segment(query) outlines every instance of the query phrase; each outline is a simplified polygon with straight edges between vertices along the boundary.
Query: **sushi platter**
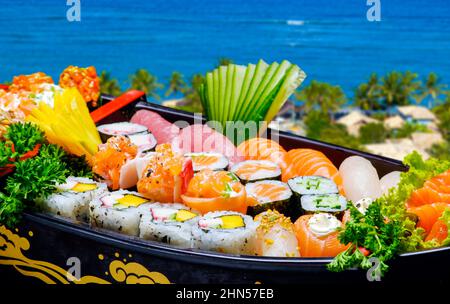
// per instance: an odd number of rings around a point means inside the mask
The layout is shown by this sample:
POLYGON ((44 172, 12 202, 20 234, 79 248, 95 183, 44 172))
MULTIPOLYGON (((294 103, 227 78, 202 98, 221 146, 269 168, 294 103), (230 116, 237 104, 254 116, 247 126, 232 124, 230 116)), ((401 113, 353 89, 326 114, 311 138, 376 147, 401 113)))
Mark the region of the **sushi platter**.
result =
MULTIPOLYGON (((381 211, 382 200, 396 200, 409 174, 417 173, 412 161, 407 164, 380 156, 332 145, 284 132, 268 129, 239 143, 235 143, 206 124, 206 120, 190 113, 147 102, 140 92, 129 92, 126 98, 101 97, 103 107, 87 110, 79 93, 69 88, 55 95, 54 108, 41 104, 30 111, 25 121, 7 126, 4 138, 16 154, 3 167, 0 202, 11 208, 33 198, 31 204, 22 208, 18 221, 14 212, 0 224, 0 277, 7 277, 9 282, 40 281, 47 283, 190 283, 312 283, 363 282, 381 279, 380 272, 389 268, 382 280, 394 282, 431 277, 437 280, 448 280, 450 251, 436 227, 443 224, 446 204, 427 202, 420 194, 433 185, 448 182, 450 173, 434 163, 422 163, 434 170, 406 199, 408 215, 401 224, 397 217, 404 214, 387 207, 381 211), (380 257, 363 266, 356 264, 341 266, 347 255, 367 262, 376 253, 370 242, 360 241, 346 232, 362 228, 384 237, 383 248, 377 253, 380 257), (428 205, 442 211, 432 222, 424 221, 428 205), (52 177, 43 188, 36 189, 46 176, 39 175, 43 165, 52 177), (35 139, 26 150, 20 138, 22 133, 35 139), (414 243, 411 237, 425 230, 426 236, 414 243), (401 242, 417 249, 400 251, 401 242), (367 226, 377 215, 381 220, 377 225, 367 226), (79 122, 84 123, 80 132, 71 131, 79 122), (56 124, 67 131, 66 135, 51 127, 56 124), (71 272, 76 264, 80 271, 71 272), (36 127, 44 131, 45 139, 36 127), (45 114, 54 113, 50 119, 45 114)), ((305 75, 298 67, 282 62, 282 71, 300 84, 305 75)), ((199 91, 208 117, 216 113, 208 105, 208 81, 199 91)), ((235 74, 239 68, 228 66, 235 74)))

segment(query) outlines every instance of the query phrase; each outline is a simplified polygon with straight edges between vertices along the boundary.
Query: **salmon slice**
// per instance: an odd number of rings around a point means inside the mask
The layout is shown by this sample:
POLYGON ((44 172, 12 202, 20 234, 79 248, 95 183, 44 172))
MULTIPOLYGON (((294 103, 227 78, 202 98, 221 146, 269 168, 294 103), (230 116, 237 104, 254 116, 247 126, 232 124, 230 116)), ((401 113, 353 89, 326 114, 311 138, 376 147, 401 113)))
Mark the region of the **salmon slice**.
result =
POLYGON ((312 215, 304 215, 299 218, 294 224, 294 228, 297 238, 300 252, 300 256, 305 257, 333 257, 340 253, 348 248, 348 246, 341 244, 337 237, 339 236, 337 231, 322 237, 319 237, 309 230, 308 222, 312 215))
POLYGON ((286 192, 286 188, 275 184, 259 184, 254 188, 254 192, 257 197, 263 197, 267 198, 272 201, 276 201, 280 196, 282 194, 286 192))
POLYGON ((417 215, 419 219, 417 226, 422 228, 426 230, 427 235, 430 233, 434 225, 442 215, 446 208, 450 208, 450 203, 433 203, 431 204, 426 204, 421 206, 407 209, 408 211, 417 215))
POLYGON ((279 166, 282 171, 282 175, 284 172, 287 168, 289 162, 287 158, 287 153, 284 148, 274 141, 264 138, 258 138, 260 137, 247 140, 240 144, 237 149, 244 156, 246 160, 266 160, 271 161, 275 163, 279 166))
POLYGON ((207 155, 198 155, 193 159, 195 164, 199 166, 208 166, 215 163, 218 159, 218 157, 217 156, 207 155))
POLYGON ((448 236, 448 228, 445 222, 441 220, 437 220, 432 227, 431 231, 430 232, 427 236, 425 240, 426 241, 436 240, 440 243, 442 243, 448 236))
POLYGON ((407 207, 416 207, 428 204, 437 203, 446 203, 450 204, 450 170, 449 170, 429 180, 424 183, 423 187, 416 190, 412 193, 407 203, 407 207))
POLYGON ((264 164, 247 163, 244 167, 244 165, 238 168, 235 173, 239 176, 245 179, 246 179, 250 178, 252 174, 253 174, 259 170, 263 170, 272 171, 278 170, 277 166, 273 165, 272 166, 264 164))
POLYGON ((290 165, 287 169, 285 174, 283 174, 282 179, 285 182, 291 178, 298 176, 303 176, 316 175, 326 177, 332 179, 337 185, 341 194, 344 194, 343 189, 343 182, 338 170, 333 164, 322 152, 310 149, 294 149, 287 152, 287 157, 290 161, 290 165))

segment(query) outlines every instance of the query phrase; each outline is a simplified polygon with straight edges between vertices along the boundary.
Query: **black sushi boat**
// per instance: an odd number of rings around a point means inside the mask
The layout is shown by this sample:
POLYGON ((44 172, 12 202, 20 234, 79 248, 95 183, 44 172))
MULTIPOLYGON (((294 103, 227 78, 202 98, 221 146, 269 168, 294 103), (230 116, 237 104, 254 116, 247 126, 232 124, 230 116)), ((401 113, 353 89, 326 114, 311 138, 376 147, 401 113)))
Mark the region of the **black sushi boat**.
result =
MULTIPOLYGON (((322 258, 280 258, 245 256, 236 256, 192 249, 185 250, 158 243, 103 230, 93 229, 86 224, 75 223, 62 218, 36 213, 26 213, 20 226, 12 231, 0 225, 0 281, 4 280, 10 283, 37 282, 75 284, 98 283, 243 283, 247 284, 294 283, 312 284, 319 283, 345 284, 349 282, 358 283, 366 283, 367 272, 359 270, 350 270, 340 273, 333 273, 327 270, 326 265, 332 259, 322 258)), ((381 279, 385 282, 397 282, 429 280, 444 282, 450 281, 450 247, 400 255, 390 263, 392 269, 381 279)), ((403 171, 408 170, 401 162, 387 158, 328 144, 280 131, 278 135, 280 144, 287 149, 303 147, 321 150, 338 166, 347 156, 356 155, 364 157, 371 161, 381 175, 396 170, 403 171)), ((182 120, 194 123, 194 114, 169 108, 147 102, 141 93, 135 99, 124 107, 109 113, 102 118, 102 123, 128 120, 136 109, 148 109, 156 112, 171 122, 182 120)), ((110 96, 102 96, 103 102, 107 103, 114 98, 110 96)), ((268 130, 269 136, 276 131, 268 130)))

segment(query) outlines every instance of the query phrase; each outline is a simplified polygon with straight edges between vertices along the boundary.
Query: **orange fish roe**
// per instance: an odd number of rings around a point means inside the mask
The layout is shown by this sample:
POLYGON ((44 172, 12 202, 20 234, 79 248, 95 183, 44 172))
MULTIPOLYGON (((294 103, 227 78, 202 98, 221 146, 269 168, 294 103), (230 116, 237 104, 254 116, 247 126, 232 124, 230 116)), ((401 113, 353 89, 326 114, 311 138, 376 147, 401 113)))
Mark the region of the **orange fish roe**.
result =
POLYGON ((28 75, 23 75, 15 76, 11 85, 9 86, 8 91, 12 93, 22 91, 27 91, 36 93, 40 91, 41 84, 54 84, 53 79, 49 76, 42 72, 38 72, 28 75))
MULTIPOLYGON (((170 144, 161 144, 156 147, 156 154, 149 161, 145 169, 142 177, 137 184, 138 191, 146 197, 155 201, 166 203, 180 201, 179 197, 181 194, 184 176, 183 172, 185 161, 183 156, 174 152, 170 144)), ((192 171, 192 162, 190 162, 190 171, 192 171)))
POLYGON ((222 196, 227 194, 231 190, 235 192, 241 191, 242 186, 239 181, 232 173, 225 171, 213 171, 209 169, 201 171, 194 176, 190 182, 187 190, 186 195, 190 197, 211 198, 222 196))
POLYGON ((138 149, 127 137, 121 136, 109 138, 105 144, 99 146, 99 151, 93 156, 93 172, 99 175, 107 181, 110 182, 110 187, 114 190, 119 188, 120 173, 121 167, 125 164, 127 160, 130 160, 136 157, 138 149))
POLYGON ((100 81, 97 75, 95 67, 91 66, 86 68, 82 68, 74 66, 69 66, 64 70, 60 76, 59 85, 64 88, 76 87, 86 102, 93 102, 94 108, 97 104, 96 103, 100 95, 100 81))

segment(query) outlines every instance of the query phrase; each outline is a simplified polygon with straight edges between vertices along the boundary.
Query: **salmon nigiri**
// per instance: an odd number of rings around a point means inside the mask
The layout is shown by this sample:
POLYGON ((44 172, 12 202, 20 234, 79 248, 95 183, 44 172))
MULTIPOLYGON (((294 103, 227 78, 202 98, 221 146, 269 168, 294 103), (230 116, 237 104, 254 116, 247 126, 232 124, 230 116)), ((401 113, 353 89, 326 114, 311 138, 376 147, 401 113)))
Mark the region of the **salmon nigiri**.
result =
POLYGON ((343 194, 343 182, 338 170, 328 158, 320 151, 309 149, 292 149, 287 154, 287 158, 290 162, 289 166, 282 178, 285 182, 293 177, 300 176, 313 176, 313 175, 326 177, 332 179, 337 185, 341 194, 343 194))
POLYGON ((411 208, 408 209, 408 212, 412 213, 417 215, 419 219, 417 225, 417 226, 423 228, 426 232, 428 236, 433 226, 438 220, 442 215, 445 210, 450 207, 450 203, 431 203, 433 204, 428 204, 417 207, 411 208))
POLYGON ((342 227, 342 223, 333 215, 326 213, 319 213, 312 215, 305 215, 300 217, 294 224, 294 229, 298 240, 300 255, 303 257, 333 257, 347 249, 348 245, 342 245, 338 239, 338 228, 342 227))
POLYGON ((429 180, 424 183, 423 187, 416 190, 412 193, 407 203, 408 207, 415 207, 427 204, 435 203, 439 202, 446 203, 450 203, 450 170, 436 176, 429 180))
POLYGON ((246 160, 267 160, 271 161, 279 166, 283 173, 283 175, 288 166, 289 162, 285 149, 276 142, 265 138, 252 138, 240 144, 237 148, 240 153, 244 156, 246 160))

